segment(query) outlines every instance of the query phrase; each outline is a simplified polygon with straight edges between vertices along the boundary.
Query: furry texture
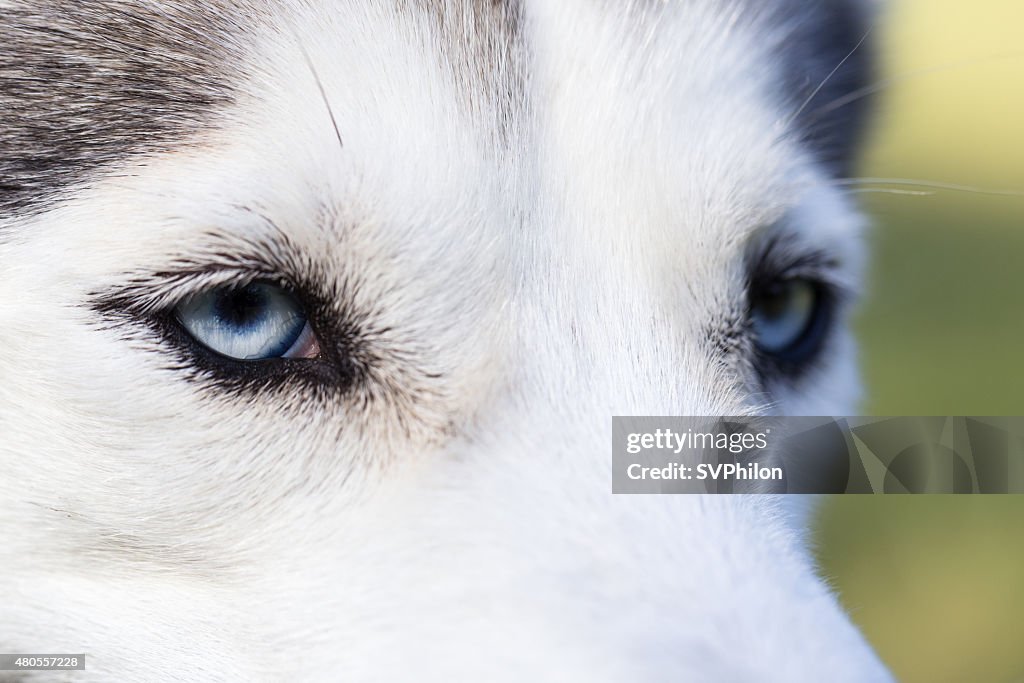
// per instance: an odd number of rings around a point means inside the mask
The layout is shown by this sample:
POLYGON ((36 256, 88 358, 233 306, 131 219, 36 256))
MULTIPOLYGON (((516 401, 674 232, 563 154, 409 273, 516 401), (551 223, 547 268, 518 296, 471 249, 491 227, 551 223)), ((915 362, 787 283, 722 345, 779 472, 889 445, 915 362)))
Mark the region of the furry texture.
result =
POLYGON ((848 108, 821 118, 820 108, 865 77, 859 54, 818 87, 861 36, 854 6, 841 2, 428 2, 0 0, 0 407, 1 651, 88 652, 88 670, 68 680, 423 681, 887 681, 889 676, 820 580, 780 500, 771 497, 611 496, 608 418, 614 414, 846 413, 854 409, 858 386, 843 305, 820 358, 793 377, 759 372, 745 315, 750 264, 766 242, 783 261, 814 255, 814 276, 840 292, 857 289, 860 218, 829 180, 853 150, 848 108), (254 279, 272 279, 301 293, 328 354, 319 361, 235 366, 210 357, 167 324, 165 313, 192 291, 254 279))

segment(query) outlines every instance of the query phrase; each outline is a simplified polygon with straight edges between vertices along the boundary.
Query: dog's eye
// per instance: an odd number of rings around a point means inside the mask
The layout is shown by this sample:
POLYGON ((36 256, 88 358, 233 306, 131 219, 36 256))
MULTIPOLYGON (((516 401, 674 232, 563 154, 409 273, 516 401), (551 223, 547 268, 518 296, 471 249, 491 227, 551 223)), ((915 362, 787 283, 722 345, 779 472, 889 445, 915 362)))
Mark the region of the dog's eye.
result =
POLYGON ((276 358, 317 358, 320 354, 320 345, 309 321, 295 297, 284 288, 262 283, 254 283, 242 287, 226 286, 212 289, 193 296, 178 305, 175 312, 177 319, 189 334, 204 346, 217 353, 236 360, 262 360, 276 358))
POLYGON ((752 289, 750 296, 750 318, 757 348, 763 354, 788 363, 800 363, 809 359, 819 350, 828 327, 828 304, 823 285, 801 277, 775 281, 752 289))

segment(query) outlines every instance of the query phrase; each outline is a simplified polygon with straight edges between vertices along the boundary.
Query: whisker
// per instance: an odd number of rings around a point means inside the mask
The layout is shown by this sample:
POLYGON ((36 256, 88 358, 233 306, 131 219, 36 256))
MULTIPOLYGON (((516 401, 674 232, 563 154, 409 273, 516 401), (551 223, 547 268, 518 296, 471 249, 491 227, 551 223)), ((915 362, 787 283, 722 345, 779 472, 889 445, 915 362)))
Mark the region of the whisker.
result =
POLYGON ((937 193, 933 191, 915 190, 905 190, 893 188, 875 187, 859 187, 848 191, 852 193, 874 193, 913 196, 933 196, 937 193))
POLYGON ((1024 191, 996 188, 990 188, 961 184, 909 178, 862 177, 856 178, 842 178, 831 181, 833 185, 847 186, 870 185, 893 185, 926 188, 930 190, 941 190, 993 196, 1024 197, 1024 191))
POLYGON ((337 122, 321 80, 315 68, 311 58, 301 42, 297 40, 297 44, 312 74, 322 100, 326 108, 334 130, 340 148, 344 149, 344 145, 337 122))
POLYGON ((789 118, 785 123, 783 129, 788 130, 793 123, 803 112, 812 101, 831 79, 856 52, 864 43, 871 34, 873 27, 869 27, 864 34, 856 44, 822 80, 803 102, 800 106, 789 118))
POLYGON ((823 105, 812 112, 813 116, 818 117, 829 113, 858 100, 913 78, 925 76, 944 71, 972 66, 989 62, 1010 59, 1019 59, 1024 57, 1024 52, 1014 52, 1010 53, 1001 53, 936 65, 904 72, 879 80, 867 86, 854 90, 823 105))

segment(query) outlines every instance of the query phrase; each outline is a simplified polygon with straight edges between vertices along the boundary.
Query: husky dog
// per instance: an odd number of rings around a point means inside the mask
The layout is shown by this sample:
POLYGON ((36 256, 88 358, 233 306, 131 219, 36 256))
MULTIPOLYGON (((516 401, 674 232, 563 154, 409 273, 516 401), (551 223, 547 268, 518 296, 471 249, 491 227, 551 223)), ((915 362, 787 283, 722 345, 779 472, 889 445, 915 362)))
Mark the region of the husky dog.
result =
POLYGON ((612 496, 611 415, 843 414, 854 410, 859 387, 846 319, 860 268, 859 217, 835 180, 847 175, 864 112, 856 93, 868 77, 866 8, 848 0, 0 0, 0 652, 87 653, 85 671, 6 674, 41 681, 888 681, 890 676, 818 577, 797 520, 775 496, 612 496))

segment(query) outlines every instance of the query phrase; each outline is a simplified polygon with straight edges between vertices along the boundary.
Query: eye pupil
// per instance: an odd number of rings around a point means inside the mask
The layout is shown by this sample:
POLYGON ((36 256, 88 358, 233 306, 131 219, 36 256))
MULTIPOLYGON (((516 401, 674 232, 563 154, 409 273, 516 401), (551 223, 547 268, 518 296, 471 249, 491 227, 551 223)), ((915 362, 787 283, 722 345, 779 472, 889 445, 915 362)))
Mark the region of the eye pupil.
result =
POLYGON ((253 285, 237 290, 226 290, 216 296, 212 308, 212 313, 222 324, 239 328, 248 328, 267 315, 267 295, 263 290, 253 285))
POLYGON ((826 292, 820 284, 803 278, 794 278, 774 282, 752 289, 750 296, 750 317, 757 347, 762 354, 775 359, 792 363, 800 363, 810 359, 819 349, 828 326, 826 292))
POLYGON ((775 319, 783 315, 786 311, 789 301, 789 297, 792 296, 792 286, 789 282, 781 285, 777 284, 772 286, 766 291, 762 292, 757 299, 755 309, 759 311, 761 315, 769 319, 775 319))

